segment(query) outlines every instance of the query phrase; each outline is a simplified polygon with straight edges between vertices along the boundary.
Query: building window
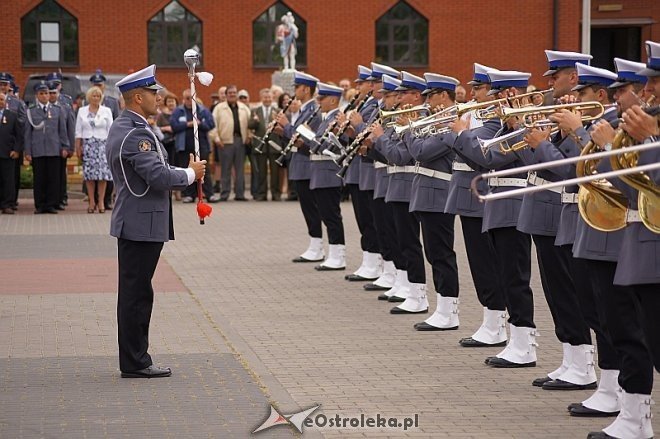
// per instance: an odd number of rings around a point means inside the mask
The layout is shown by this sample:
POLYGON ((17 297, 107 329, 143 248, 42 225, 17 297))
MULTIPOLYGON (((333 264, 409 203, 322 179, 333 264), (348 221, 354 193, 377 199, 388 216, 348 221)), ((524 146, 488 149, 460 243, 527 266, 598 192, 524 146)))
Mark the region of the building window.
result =
POLYGON ((376 21, 376 61, 394 66, 428 66, 428 20, 404 1, 400 1, 376 21))
POLYGON ((45 0, 21 18, 21 30, 23 61, 23 65, 78 65, 78 23, 76 18, 54 0, 45 0))
POLYGON ((276 40, 277 27, 282 23, 281 18, 290 11, 295 19, 295 24, 298 28, 298 37, 295 43, 297 52, 296 59, 296 67, 306 67, 306 37, 307 33, 306 22, 290 8, 283 3, 278 1, 253 21, 253 63, 254 67, 264 67, 275 68, 283 66, 283 59, 280 52, 280 45, 276 40))
POLYGON ((149 63, 164 66, 186 68, 183 59, 183 55, 186 50, 195 46, 201 51, 202 47, 202 23, 198 18, 181 5, 178 1, 173 0, 148 21, 148 47, 149 63))

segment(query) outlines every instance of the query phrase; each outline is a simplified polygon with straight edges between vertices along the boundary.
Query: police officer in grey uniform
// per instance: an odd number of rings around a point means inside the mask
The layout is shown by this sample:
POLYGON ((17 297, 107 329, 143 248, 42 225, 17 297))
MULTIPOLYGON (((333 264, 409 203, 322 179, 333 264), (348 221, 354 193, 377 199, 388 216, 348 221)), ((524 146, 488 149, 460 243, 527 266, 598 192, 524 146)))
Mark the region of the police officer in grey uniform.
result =
POLYGON ((328 142, 321 139, 330 125, 337 117, 339 110, 339 101, 344 89, 318 81, 317 86, 318 93, 317 97, 321 110, 321 121, 316 130, 316 138, 321 143, 310 156, 310 167, 311 171, 309 187, 316 203, 322 222, 326 225, 329 245, 328 258, 315 268, 319 271, 345 270, 345 237, 340 205, 342 181, 337 174, 339 167, 330 156, 322 153, 328 146, 328 142))
MULTIPOLYGON (((518 367, 532 367, 536 365, 536 331, 534 321, 533 293, 530 287, 531 267, 530 255, 531 251, 531 240, 529 235, 516 229, 518 221, 522 197, 518 196, 486 203, 484 209, 483 230, 490 234, 496 251, 507 308, 509 313, 510 339, 505 349, 495 356, 486 358, 486 364, 495 367, 513 368, 518 367)), ((507 169, 521 166, 522 162, 516 154, 504 154, 496 147, 483 151, 478 139, 489 139, 511 131, 516 127, 507 124, 503 127, 499 120, 490 119, 482 127, 472 130, 467 130, 467 121, 459 120, 452 124, 452 129, 459 134, 454 147, 457 154, 488 169, 507 169)), ((488 71, 488 75, 491 81, 491 90, 489 94, 498 94, 499 98, 507 97, 509 93, 519 94, 524 92, 531 74, 513 71, 488 71)), ((517 174, 509 178, 501 179, 488 179, 493 192, 507 191, 512 187, 525 187, 527 183, 525 174, 517 174)))
MULTIPOLYGON (((288 180, 295 182, 296 190, 304 218, 307 226, 310 243, 307 250, 298 257, 294 258, 292 262, 314 262, 323 260, 324 254, 322 236, 322 224, 320 214, 314 198, 309 188, 311 176, 311 168, 309 156, 310 141, 303 139, 299 137, 292 149, 293 154, 288 164, 288 180)), ((318 112, 318 107, 313 97, 315 93, 318 78, 305 73, 296 71, 294 74, 295 98, 303 102, 296 121, 289 121, 285 114, 279 114, 276 120, 280 127, 276 130, 288 143, 295 134, 297 126, 306 123, 314 132, 322 120, 318 112)))
POLYGON ((18 203, 18 195, 20 187, 20 172, 23 161, 23 134, 25 129, 26 119, 27 107, 24 101, 18 98, 12 93, 11 86, 13 84, 14 76, 7 72, 0 72, 0 92, 3 92, 6 96, 6 108, 16 113, 18 117, 19 128, 21 135, 17 141, 21 151, 19 156, 15 163, 15 194, 10 208, 17 211, 18 203))
MULTIPOLYGON (((436 311, 426 321, 415 324, 415 330, 453 330, 459 327, 458 310, 459 283, 456 255, 453 248, 455 215, 445 213, 452 164, 455 154, 452 148, 457 135, 450 131, 444 133, 417 138, 408 130, 402 137, 416 163, 415 174, 412 184, 410 211, 415 213, 421 224, 426 259, 432 265, 433 281, 437 297, 436 311)), ((426 72, 424 76, 428 87, 423 93, 427 98, 427 103, 432 109, 441 108, 449 108, 455 105, 455 90, 460 81, 452 77, 426 72)), ((412 294, 398 307, 416 309, 418 302, 412 294)), ((426 296, 426 285, 419 285, 424 291, 426 296)))
MULTIPOLYGON (((574 283, 571 268, 571 258, 556 245, 559 224, 562 208, 562 188, 554 188, 547 191, 534 192, 524 195, 519 217, 518 230, 530 234, 535 244, 542 286, 555 326, 555 333, 562 345, 564 354, 561 366, 542 378, 534 380, 532 384, 547 390, 579 390, 596 388, 596 375, 594 365, 594 349, 588 324, 581 310, 578 289, 580 285, 574 283)), ((592 56, 571 52, 545 51, 550 65, 546 75, 559 76, 558 71, 562 70, 564 75, 570 69, 575 69, 575 64, 587 65, 592 56)), ((551 170, 540 170, 528 175, 528 185, 539 186, 563 179, 551 170)), ((527 165, 547 160, 545 156, 535 154, 535 149, 525 148, 517 153, 527 165)), ((550 85, 562 85, 559 79, 551 79, 550 85)), ((561 135, 559 130, 552 140, 560 141, 561 135)), ((564 91, 556 88, 556 92, 564 91)))
POLYGON ((28 110, 26 115, 27 121, 24 140, 26 160, 32 162, 34 177, 34 190, 35 214, 48 213, 57 213, 56 209, 61 202, 61 159, 71 154, 71 146, 67 136, 66 115, 59 105, 48 103, 48 86, 45 81, 39 81, 34 87, 37 100, 28 110))
MULTIPOLYGON (((410 207, 412 184, 415 174, 415 162, 403 138, 395 141, 383 142, 377 142, 375 146, 376 150, 385 156, 390 164, 388 170, 390 178, 385 201, 391 203, 397 239, 397 244, 400 250, 403 266, 401 270, 397 270, 397 279, 400 283, 384 294, 390 302, 403 302, 411 295, 416 307, 409 307, 410 302, 403 307, 397 306, 389 310, 393 314, 428 313, 428 302, 425 289, 426 277, 423 252, 420 240, 420 223, 416 216, 409 211, 410 207)), ((402 82, 396 91, 407 92, 402 94, 401 104, 416 106, 422 105, 425 99, 422 93, 427 88, 425 79, 402 70, 402 82)))
MULTIPOLYGON (((65 115, 66 121, 66 130, 70 145, 75 145, 75 113, 72 107, 65 100, 61 99, 58 84, 54 81, 48 82, 49 94, 49 103, 58 105, 65 115)), ((57 210, 64 210, 66 205, 68 204, 67 183, 67 162, 69 155, 62 157, 60 165, 60 201, 56 207, 57 210)))
MULTIPOLYGON (((608 328, 615 347, 621 354, 621 372, 618 378, 622 388, 620 395, 621 410, 616 420, 602 430, 588 434, 589 439, 599 439, 625 437, 646 438, 654 437, 651 422, 651 394, 653 383, 653 366, 660 371, 660 333, 657 316, 660 309, 660 271, 654 261, 658 260, 660 253, 660 235, 651 231, 642 223, 638 210, 638 192, 622 180, 610 179, 611 183, 628 198, 629 207, 626 213, 627 226, 623 230, 623 236, 613 279, 617 291, 604 299, 608 321, 608 328)), ((646 115, 637 105, 623 113, 620 127, 633 139, 633 143, 645 143, 660 140, 660 133, 657 116, 646 115)), ((660 94, 660 44, 647 41, 648 67, 636 72, 648 78, 644 97, 660 94)), ((614 137, 613 128, 600 122, 589 134, 598 146, 606 150, 614 137)), ((638 165, 660 162, 659 149, 640 153, 638 165)), ((654 185, 660 184, 660 172, 652 171, 647 174, 654 185)), ((612 169, 609 160, 603 160, 599 166, 599 173, 612 169)))
POLYGON ((112 214, 110 234, 118 239, 119 286, 117 310, 120 374, 125 378, 148 378, 171 376, 171 369, 154 366, 148 351, 149 324, 153 305, 153 289, 151 283, 164 242, 174 238, 171 198, 171 189, 183 189, 205 175, 205 161, 191 159, 188 169, 170 167, 167 161, 166 150, 151 130, 147 121, 148 117, 157 114, 157 91, 162 88, 156 81, 155 64, 122 78, 117 84, 126 104, 126 109, 114 122, 109 132, 106 152, 117 189, 117 202, 112 214))
MULTIPOLYGON (((355 155, 352 160, 344 177, 344 184, 347 188, 350 195, 356 220, 361 237, 360 242, 363 254, 362 264, 354 273, 344 276, 347 281, 364 281, 377 279, 380 273, 375 273, 379 267, 379 249, 376 229, 374 225, 372 207, 373 195, 369 189, 369 174, 362 179, 360 175, 362 168, 362 159, 361 155, 355 155), (366 190, 359 189, 361 179, 365 185, 366 190), (366 266, 368 260, 373 267, 371 271, 366 266)), ((342 140, 348 145, 361 133, 368 128, 368 123, 374 120, 378 113, 378 91, 382 73, 376 72, 372 69, 371 76, 356 83, 363 100, 360 110, 351 112, 348 116, 342 114, 339 118, 340 123, 344 121, 345 116, 349 118, 350 125, 347 131, 350 135, 342 136, 342 140)))
MULTIPOLYGON (((373 205, 374 221, 378 234, 379 246, 383 262, 383 270, 381 276, 372 283, 365 284, 363 288, 368 291, 386 291, 391 289, 395 283, 397 272, 397 266, 400 270, 404 265, 401 259, 400 251, 397 244, 396 231, 394 227, 392 205, 385 200, 389 184, 389 176, 387 172, 388 159, 375 148, 375 143, 389 141, 395 135, 394 127, 381 128, 373 130, 365 142, 368 157, 374 161, 374 196, 373 205)), ((382 79, 383 88, 379 91, 383 94, 381 109, 390 111, 397 107, 400 94, 396 89, 400 86, 401 80, 389 75, 384 75, 382 79)), ((386 301, 388 296, 383 296, 386 301)))
MULTIPOLYGON (((458 343, 464 347, 479 347, 504 346, 507 340, 506 323, 506 305, 501 283, 496 253, 490 235, 482 231, 484 203, 479 202, 469 187, 474 177, 489 170, 471 161, 467 162, 462 156, 456 154, 452 169, 452 175, 449 187, 445 209, 447 213, 459 215, 470 270, 478 299, 483 307, 483 317, 482 324, 472 336, 461 339, 458 343)), ((471 86, 472 99, 478 104, 494 99, 487 95, 490 90, 490 80, 486 72, 495 69, 474 62, 474 72, 472 80, 467 83, 471 86)), ((474 129, 483 126, 483 121, 474 117, 474 110, 465 114, 461 117, 469 121, 468 129, 474 129)), ((479 187, 481 194, 487 190, 487 181, 481 181, 479 187)))

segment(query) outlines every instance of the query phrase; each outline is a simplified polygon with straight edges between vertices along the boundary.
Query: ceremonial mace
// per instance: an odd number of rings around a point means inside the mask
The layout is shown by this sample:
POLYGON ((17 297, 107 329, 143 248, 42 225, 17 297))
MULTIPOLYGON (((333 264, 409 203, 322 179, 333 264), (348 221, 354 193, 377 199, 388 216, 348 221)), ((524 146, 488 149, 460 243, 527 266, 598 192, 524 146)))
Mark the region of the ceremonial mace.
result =
MULTIPOLYGON (((213 79, 213 74, 206 72, 195 72, 196 67, 200 61, 200 55, 198 51, 194 49, 187 49, 184 54, 184 61, 188 68, 188 75, 190 82, 190 87, 192 98, 192 111, 193 123, 194 145, 194 154, 196 159, 200 159, 199 135, 198 128, 197 109, 195 81, 196 76, 202 85, 209 86, 213 79)), ((197 181, 198 202, 197 205, 197 211, 201 225, 205 224, 205 218, 211 215, 212 210, 211 206, 203 202, 202 178, 197 181)))

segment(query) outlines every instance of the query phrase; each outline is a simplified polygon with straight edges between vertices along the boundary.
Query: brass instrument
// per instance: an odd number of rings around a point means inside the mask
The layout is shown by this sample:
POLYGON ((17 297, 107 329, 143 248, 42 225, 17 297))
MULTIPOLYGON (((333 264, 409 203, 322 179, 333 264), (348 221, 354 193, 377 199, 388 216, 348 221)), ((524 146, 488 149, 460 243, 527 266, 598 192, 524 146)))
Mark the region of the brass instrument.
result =
POLYGON ((533 106, 520 108, 502 108, 500 117, 504 120, 513 117, 521 117, 523 120, 522 124, 528 128, 537 128, 555 125, 552 121, 548 120, 547 117, 561 110, 569 110, 575 112, 579 111, 582 112, 592 110, 598 110, 597 114, 589 116, 583 114, 581 118, 583 122, 593 121, 601 118, 605 111, 605 106, 596 101, 589 101, 537 107, 533 106), (546 116, 541 119, 540 116, 546 116))
POLYGON ((422 104, 414 107, 394 110, 385 110, 381 109, 379 116, 384 119, 385 118, 394 118, 412 113, 419 112, 423 112, 430 113, 431 109, 427 104, 422 104))
MULTIPOLYGON (((648 175, 642 172, 619 177, 624 182, 638 191, 638 211, 643 224, 650 230, 655 233, 660 234, 660 188, 648 175)), ((637 166, 639 158, 639 152, 628 152, 632 139, 622 129, 618 129, 612 144, 612 150, 618 150, 623 153, 610 157, 610 163, 614 171, 633 168, 637 166)), ((649 114, 657 113, 660 109, 658 106, 648 109, 655 96, 652 96, 648 101, 642 103, 649 114)))
MULTIPOLYGON (((518 108, 523 106, 522 105, 521 101, 526 98, 532 98, 535 96, 540 96, 545 99, 545 94, 552 91, 552 89, 541 91, 535 91, 518 95, 477 103, 456 104, 456 112, 459 117, 468 112, 475 111, 475 117, 479 119, 487 119, 499 117, 499 116, 496 110, 508 107, 518 108)), ((532 103, 528 106, 534 106, 532 103)))
MULTIPOLYGON (((526 127, 525 127, 494 138, 486 140, 477 139, 484 154, 492 147, 498 147, 501 152, 505 154, 518 151, 527 148, 528 144, 524 141, 519 141, 511 144, 511 140, 527 133, 531 129, 526 127)), ((550 132, 550 136, 556 134, 559 130, 555 123, 550 132)))
POLYGON ((503 170, 484 173, 474 178, 471 183, 472 190, 480 201, 492 201, 560 187, 586 183, 609 178, 619 178, 623 176, 652 171, 660 169, 660 162, 643 165, 597 174, 586 175, 570 179, 553 182, 537 186, 532 186, 494 193, 482 194, 478 192, 478 183, 482 180, 497 177, 503 177, 533 171, 550 169, 550 168, 583 162, 587 160, 596 160, 607 158, 625 153, 639 153, 660 148, 660 141, 656 142, 631 146, 624 149, 616 149, 598 152, 585 156, 580 156, 503 170))

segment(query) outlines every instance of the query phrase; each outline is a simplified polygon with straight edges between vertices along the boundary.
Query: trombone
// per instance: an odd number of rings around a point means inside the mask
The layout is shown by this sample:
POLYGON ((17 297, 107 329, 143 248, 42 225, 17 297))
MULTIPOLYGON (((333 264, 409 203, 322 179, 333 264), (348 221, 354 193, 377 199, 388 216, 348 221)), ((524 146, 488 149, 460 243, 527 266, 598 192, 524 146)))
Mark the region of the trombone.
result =
MULTIPOLYGON (((428 104, 423 104, 409 108, 390 110, 385 110, 381 109, 380 112, 379 117, 383 120, 388 118, 395 119, 401 116, 413 113, 424 112, 429 114, 431 113, 431 109, 428 104)), ((387 127, 392 127, 401 126, 393 120, 387 124, 387 127)))
POLYGON ((543 170, 560 166, 609 157, 630 153, 640 153, 644 151, 660 148, 660 141, 637 145, 624 148, 604 151, 586 155, 567 158, 554 161, 486 173, 476 176, 471 183, 471 189, 480 201, 492 201, 551 189, 559 187, 582 184, 599 180, 652 171, 660 169, 660 162, 611 171, 600 174, 587 175, 570 179, 553 182, 537 186, 532 186, 495 193, 481 194, 478 190, 478 183, 482 180, 491 178, 502 177, 539 170, 543 170))

